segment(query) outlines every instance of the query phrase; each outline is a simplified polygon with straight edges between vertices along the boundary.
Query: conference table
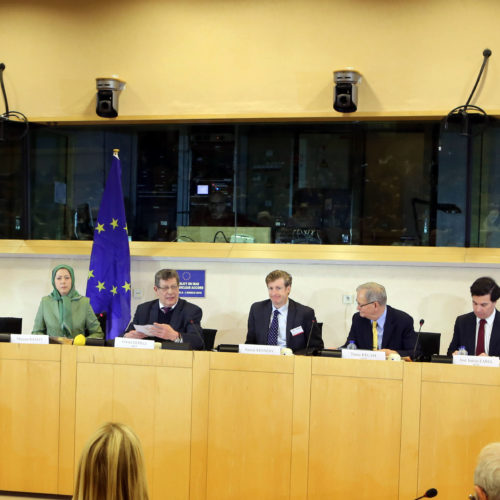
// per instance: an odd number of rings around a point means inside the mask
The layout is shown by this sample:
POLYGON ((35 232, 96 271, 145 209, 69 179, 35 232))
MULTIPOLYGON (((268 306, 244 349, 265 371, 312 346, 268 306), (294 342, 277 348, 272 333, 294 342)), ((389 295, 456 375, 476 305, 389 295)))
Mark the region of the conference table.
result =
POLYGON ((129 424, 140 437, 144 451, 151 499, 319 499, 342 498, 369 499, 412 499, 432 487, 439 489, 439 498, 460 499, 472 491, 475 460, 483 445, 500 439, 500 369, 444 364, 341 359, 328 357, 272 356, 232 353, 152 350, 63 345, 29 345, 0 343, 0 491, 72 495, 75 468, 84 443, 99 425, 110 420, 129 424))

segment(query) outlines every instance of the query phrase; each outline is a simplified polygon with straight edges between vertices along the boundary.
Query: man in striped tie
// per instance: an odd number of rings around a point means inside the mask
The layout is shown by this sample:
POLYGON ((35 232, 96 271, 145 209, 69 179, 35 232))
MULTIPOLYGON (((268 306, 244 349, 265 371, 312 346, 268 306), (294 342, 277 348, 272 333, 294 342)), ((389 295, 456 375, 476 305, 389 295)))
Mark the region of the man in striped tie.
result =
POLYGON ((411 355, 414 351, 416 340, 412 317, 406 313, 387 305, 387 296, 385 288, 378 283, 368 282, 357 287, 357 308, 358 312, 353 315, 351 328, 345 346, 350 340, 354 341, 358 349, 379 350, 384 351, 387 357, 393 353, 397 353, 402 357, 411 355))
POLYGON ((287 271, 275 270, 268 274, 265 279, 268 290, 269 299, 252 304, 248 320, 248 330, 246 340, 246 344, 276 345, 291 348, 294 352, 308 347, 322 349, 323 345, 321 330, 316 322, 314 310, 289 298, 292 282, 292 277, 287 271))

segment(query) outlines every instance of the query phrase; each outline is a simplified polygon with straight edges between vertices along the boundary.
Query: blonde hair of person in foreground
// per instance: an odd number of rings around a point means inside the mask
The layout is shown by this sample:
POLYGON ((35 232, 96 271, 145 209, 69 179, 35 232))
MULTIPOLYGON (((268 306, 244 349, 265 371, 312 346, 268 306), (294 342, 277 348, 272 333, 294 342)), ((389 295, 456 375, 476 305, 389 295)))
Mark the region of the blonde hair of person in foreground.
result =
POLYGON ((139 439, 131 429, 124 424, 116 423, 106 423, 98 429, 86 444, 83 450, 78 467, 73 500, 149 500, 142 449, 139 439))

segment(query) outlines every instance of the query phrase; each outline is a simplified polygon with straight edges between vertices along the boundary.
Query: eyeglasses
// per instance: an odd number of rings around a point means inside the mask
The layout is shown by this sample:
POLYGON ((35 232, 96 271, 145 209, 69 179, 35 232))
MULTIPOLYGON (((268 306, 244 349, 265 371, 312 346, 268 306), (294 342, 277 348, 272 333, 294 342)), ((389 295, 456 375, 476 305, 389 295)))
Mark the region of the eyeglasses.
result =
POLYGON ((169 291, 170 290, 175 291, 179 288, 178 285, 173 285, 164 287, 157 286, 155 287, 159 290, 165 291, 169 291))
POLYGON ((373 301, 363 304, 359 304, 361 303, 357 302, 357 306, 360 308, 362 308, 368 305, 375 303, 377 301, 373 301))

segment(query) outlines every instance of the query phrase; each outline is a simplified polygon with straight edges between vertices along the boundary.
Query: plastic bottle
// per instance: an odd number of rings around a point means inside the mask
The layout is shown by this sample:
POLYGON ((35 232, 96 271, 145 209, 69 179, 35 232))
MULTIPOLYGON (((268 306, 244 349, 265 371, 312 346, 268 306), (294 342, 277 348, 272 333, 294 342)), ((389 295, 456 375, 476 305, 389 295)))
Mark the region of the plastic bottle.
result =
POLYGON ((352 349, 350 350, 357 349, 357 347, 354 341, 352 340, 351 339, 346 347, 348 349, 352 349))
POLYGON ((465 350, 465 346, 460 346, 457 353, 459 355, 468 355, 468 353, 466 349, 465 350))

